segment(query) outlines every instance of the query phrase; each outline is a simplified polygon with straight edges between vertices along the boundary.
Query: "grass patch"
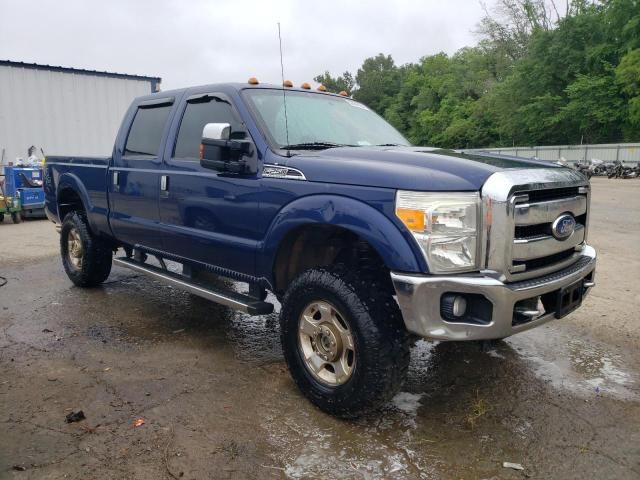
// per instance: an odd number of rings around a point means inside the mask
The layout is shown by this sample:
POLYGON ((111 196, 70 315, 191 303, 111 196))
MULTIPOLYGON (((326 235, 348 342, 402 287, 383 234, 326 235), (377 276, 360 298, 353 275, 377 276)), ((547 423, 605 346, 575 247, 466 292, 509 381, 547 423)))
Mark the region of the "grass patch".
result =
POLYGON ((493 409, 491 406, 484 398, 480 398, 478 390, 475 391, 475 396, 469 403, 468 411, 465 417, 465 422, 468 427, 473 430, 480 419, 493 409))

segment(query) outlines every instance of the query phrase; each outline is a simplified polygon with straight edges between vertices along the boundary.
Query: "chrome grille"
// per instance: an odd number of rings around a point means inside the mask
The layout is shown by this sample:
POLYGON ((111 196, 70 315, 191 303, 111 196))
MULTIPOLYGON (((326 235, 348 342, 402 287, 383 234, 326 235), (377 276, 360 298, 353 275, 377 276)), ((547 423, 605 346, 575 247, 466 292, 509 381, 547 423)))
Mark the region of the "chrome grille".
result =
POLYGON ((517 192, 513 198, 514 231, 511 257, 510 274, 516 274, 526 272, 543 274, 555 269, 564 268, 574 260, 586 238, 588 190, 584 187, 573 189, 569 188, 541 190, 530 192, 517 192), (552 234, 552 224, 561 214, 569 213, 577 220, 574 232, 568 239, 558 240, 552 234), (543 199, 535 201, 531 199, 543 199))
POLYGON ((568 267, 577 261, 584 244, 588 227, 589 188, 587 180, 575 170, 554 167, 539 169, 507 170, 493 174, 485 183, 482 189, 483 219, 483 232, 482 251, 483 273, 507 282, 516 282, 549 274, 568 267), (573 234, 567 239, 559 240, 552 235, 551 225, 563 213, 571 213, 576 220, 576 227, 573 234))

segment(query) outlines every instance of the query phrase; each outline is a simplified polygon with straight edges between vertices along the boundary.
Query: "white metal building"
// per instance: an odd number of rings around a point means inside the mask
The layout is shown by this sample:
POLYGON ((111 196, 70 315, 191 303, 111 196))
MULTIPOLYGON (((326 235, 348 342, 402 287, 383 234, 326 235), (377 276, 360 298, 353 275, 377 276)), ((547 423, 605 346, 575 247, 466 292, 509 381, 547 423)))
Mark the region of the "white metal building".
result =
POLYGON ((110 155, 117 130, 126 110, 133 98, 159 91, 161 79, 157 77, 150 77, 0 60, 0 154, 4 153, 4 165, 15 162, 17 157, 26 158, 29 146, 36 146, 38 156, 42 156, 40 149, 47 155, 110 155))

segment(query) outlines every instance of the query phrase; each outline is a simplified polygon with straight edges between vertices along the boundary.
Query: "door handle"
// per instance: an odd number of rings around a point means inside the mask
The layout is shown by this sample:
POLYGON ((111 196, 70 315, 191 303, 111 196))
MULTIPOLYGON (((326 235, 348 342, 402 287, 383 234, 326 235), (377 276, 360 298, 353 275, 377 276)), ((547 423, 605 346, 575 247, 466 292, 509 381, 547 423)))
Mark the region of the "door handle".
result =
POLYGON ((113 179, 112 181, 114 186, 118 186, 119 184, 119 172, 117 171, 113 171, 113 179))
POLYGON ((167 175, 163 175, 161 176, 160 185, 160 190, 164 192, 167 192, 169 187, 169 180, 167 175))

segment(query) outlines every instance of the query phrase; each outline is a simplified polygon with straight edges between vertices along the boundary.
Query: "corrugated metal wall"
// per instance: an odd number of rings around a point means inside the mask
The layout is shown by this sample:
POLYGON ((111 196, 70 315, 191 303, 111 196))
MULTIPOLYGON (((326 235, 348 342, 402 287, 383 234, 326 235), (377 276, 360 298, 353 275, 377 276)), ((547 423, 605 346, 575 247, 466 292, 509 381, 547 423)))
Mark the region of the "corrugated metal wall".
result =
POLYGON ((636 164, 640 162, 640 143, 628 143, 626 144, 603 144, 581 145, 546 146, 473 149, 466 151, 481 151, 532 158, 535 157, 541 160, 557 161, 563 159, 571 163, 596 159, 608 162, 618 160, 622 161, 623 163, 636 164))
POLYGON ((133 98, 151 93, 151 84, 149 80, 120 78, 88 74, 0 65, 0 153, 5 149, 5 165, 20 156, 26 159, 28 148, 33 145, 44 150, 46 155, 110 155, 115 137, 122 118, 133 98))

